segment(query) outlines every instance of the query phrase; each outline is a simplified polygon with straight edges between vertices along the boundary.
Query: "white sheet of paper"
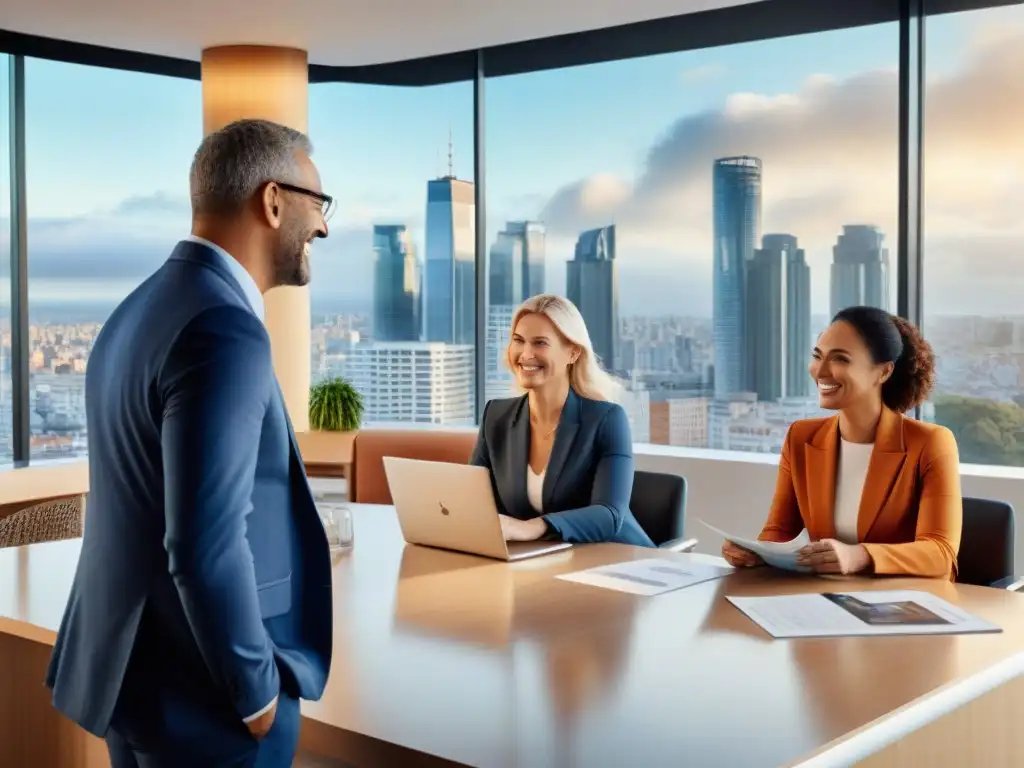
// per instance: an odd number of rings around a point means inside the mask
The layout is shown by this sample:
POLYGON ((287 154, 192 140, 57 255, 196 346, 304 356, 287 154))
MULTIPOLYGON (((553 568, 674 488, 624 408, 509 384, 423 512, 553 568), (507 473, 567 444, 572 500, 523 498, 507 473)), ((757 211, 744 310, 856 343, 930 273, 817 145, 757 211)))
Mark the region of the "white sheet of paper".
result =
POLYGON ((798 565, 796 561, 796 552, 811 542, 806 528, 795 538, 788 542, 767 542, 737 537, 727 533, 711 525, 703 520, 699 520, 703 525, 728 540, 760 556, 766 564, 781 569, 801 573, 810 573, 812 569, 806 566, 798 565))
POLYGON ((560 579, 641 595, 651 596, 719 578, 733 572, 734 568, 666 559, 642 559, 598 567, 582 571, 558 575, 560 579))
POLYGON ((1003 631, 999 627, 974 616, 930 593, 912 590, 848 592, 817 594, 803 594, 761 597, 727 597, 726 599, 775 638, 985 633, 1003 631))

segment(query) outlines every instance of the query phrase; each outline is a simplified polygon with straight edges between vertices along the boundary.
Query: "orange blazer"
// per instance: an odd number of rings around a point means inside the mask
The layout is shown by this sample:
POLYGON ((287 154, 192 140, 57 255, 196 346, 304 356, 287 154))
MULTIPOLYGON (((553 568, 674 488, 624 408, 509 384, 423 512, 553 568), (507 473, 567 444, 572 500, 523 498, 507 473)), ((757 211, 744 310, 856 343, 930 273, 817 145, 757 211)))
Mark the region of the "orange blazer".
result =
MULTIPOLYGON (((953 434, 945 427, 914 420, 883 407, 859 507, 858 540, 868 550, 876 574, 955 579, 962 526, 962 504, 958 451, 953 434)), ((835 537, 834 506, 839 439, 839 416, 798 421, 791 426, 783 446, 775 492, 769 517, 758 539, 768 541, 790 541, 806 527, 812 541, 835 537)))

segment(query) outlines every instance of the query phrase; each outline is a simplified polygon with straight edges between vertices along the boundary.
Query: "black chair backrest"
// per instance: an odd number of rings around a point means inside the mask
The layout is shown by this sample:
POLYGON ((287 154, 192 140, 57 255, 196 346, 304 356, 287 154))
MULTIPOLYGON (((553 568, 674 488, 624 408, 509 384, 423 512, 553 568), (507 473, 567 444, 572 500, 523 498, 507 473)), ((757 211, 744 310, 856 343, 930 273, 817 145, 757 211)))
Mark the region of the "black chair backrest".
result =
POLYGON ((630 509, 640 526, 657 546, 684 535, 686 496, 687 491, 685 478, 671 474, 643 471, 635 471, 630 503, 630 509))
POLYGON ((958 559, 958 582, 973 585, 988 586, 1015 573, 1014 562, 1014 511, 1012 505, 1002 501, 964 497, 963 502, 963 527, 958 559))

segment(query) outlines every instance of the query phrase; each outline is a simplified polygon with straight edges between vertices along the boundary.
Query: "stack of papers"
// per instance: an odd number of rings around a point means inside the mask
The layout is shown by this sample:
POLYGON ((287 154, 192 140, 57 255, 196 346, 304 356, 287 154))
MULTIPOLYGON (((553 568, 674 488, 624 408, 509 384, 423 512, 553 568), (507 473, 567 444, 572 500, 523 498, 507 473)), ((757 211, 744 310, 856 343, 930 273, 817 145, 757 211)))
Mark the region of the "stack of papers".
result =
POLYGON ((733 572, 733 568, 663 559, 641 559, 560 575, 556 578, 634 594, 651 596, 719 578, 733 572))
POLYGON ((813 570, 809 566, 797 565, 796 556, 800 549, 810 543, 810 538, 806 528, 795 538, 788 542, 779 543, 754 540, 734 536, 712 526, 705 521, 700 520, 705 526, 729 541, 760 556, 766 564, 784 570, 802 573, 809 573, 813 570))
POLYGON ((1002 632, 998 626, 976 617, 930 593, 911 590, 893 590, 840 593, 806 594, 759 597, 726 597, 729 601, 774 638, 943 634, 1002 632))

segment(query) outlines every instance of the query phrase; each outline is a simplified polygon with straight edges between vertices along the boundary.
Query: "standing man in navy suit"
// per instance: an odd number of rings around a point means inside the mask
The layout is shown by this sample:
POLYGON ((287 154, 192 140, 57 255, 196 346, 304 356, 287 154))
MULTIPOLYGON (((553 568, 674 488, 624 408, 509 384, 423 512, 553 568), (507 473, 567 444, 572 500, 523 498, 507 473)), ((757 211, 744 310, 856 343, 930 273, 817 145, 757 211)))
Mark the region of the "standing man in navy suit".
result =
POLYGON ((332 642, 331 566, 328 546, 274 371, 268 334, 262 322, 263 294, 277 286, 307 284, 309 244, 326 234, 332 199, 323 193, 308 138, 300 132, 263 120, 242 120, 205 137, 191 167, 192 234, 175 248, 169 259, 116 309, 99 334, 89 360, 86 394, 90 471, 89 511, 76 576, 47 675, 55 707, 90 732, 106 738, 114 768, 290 767, 299 735, 299 700, 320 698, 330 669, 332 642))

